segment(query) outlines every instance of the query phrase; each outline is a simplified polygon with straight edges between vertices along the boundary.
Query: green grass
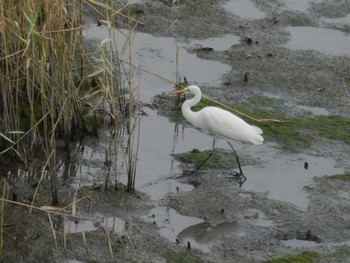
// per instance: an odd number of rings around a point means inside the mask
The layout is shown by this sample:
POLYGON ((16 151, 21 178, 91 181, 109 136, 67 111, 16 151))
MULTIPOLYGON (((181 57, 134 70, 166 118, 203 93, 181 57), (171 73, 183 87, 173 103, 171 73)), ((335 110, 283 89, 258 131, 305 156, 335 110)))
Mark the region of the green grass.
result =
POLYGON ((178 253, 171 251, 164 254, 163 255, 163 256, 166 260, 167 263, 199 263, 204 262, 196 253, 195 251, 191 250, 183 250, 183 251, 178 253))
POLYGON ((329 257, 335 258, 338 259, 346 259, 350 257, 350 250, 349 246, 345 245, 344 245, 340 247, 336 250, 336 251, 330 254, 329 253, 329 257))
POLYGON ((345 78, 345 82, 349 85, 350 85, 350 77, 346 77, 348 78, 345 78))
POLYGON ((276 259, 265 261, 265 263, 313 263, 318 261, 319 255, 318 253, 309 251, 305 251, 300 254, 296 255, 290 255, 276 259))
POLYGON ((337 174, 326 177, 331 180, 340 180, 348 182, 350 181, 350 173, 347 173, 343 174, 337 174))

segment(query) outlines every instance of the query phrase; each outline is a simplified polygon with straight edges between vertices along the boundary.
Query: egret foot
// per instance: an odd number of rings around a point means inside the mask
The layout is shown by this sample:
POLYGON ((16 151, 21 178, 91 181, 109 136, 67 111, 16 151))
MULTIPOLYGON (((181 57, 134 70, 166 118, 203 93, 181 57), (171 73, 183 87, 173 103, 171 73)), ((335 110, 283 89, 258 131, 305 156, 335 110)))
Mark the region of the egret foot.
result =
POLYGON ((243 183, 247 180, 244 174, 242 173, 236 172, 236 171, 232 173, 226 173, 230 176, 226 176, 226 178, 231 179, 232 179, 236 180, 239 185, 240 189, 242 187, 243 183))
POLYGON ((194 170, 183 170, 182 176, 180 177, 190 176, 195 174, 197 170, 196 169, 194 170))
POLYGON ((176 178, 181 178, 193 175, 197 172, 197 169, 193 170, 185 170, 187 169, 183 170, 183 171, 181 176, 177 176, 176 178))

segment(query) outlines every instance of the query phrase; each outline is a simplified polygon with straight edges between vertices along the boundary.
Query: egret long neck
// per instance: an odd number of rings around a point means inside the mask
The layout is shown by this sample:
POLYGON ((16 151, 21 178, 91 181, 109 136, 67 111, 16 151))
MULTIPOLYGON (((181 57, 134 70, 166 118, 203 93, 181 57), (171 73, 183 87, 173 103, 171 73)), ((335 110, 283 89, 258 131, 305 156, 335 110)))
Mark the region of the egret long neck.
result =
POLYGON ((201 98, 201 94, 195 94, 195 96, 191 99, 186 100, 183 104, 182 107, 182 113, 186 120, 193 124, 193 123, 195 120, 194 115, 196 115, 196 112, 193 112, 191 109, 191 107, 195 105, 199 102, 201 98))

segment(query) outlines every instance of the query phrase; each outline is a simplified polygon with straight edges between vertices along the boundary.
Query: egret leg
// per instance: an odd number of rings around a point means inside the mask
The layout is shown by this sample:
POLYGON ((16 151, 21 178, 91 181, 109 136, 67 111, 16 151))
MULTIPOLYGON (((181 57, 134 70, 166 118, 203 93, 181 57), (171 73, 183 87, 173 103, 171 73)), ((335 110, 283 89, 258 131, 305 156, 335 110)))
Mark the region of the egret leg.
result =
POLYGON ((239 187, 241 187, 246 180, 246 178, 244 174, 243 173, 240 163, 239 158, 236 151, 232 145, 231 142, 227 141, 227 142, 231 148, 234 153, 234 154, 236 158, 237 163, 239 171, 240 172, 234 172, 234 174, 233 175, 238 178, 237 181, 239 183, 239 187))
POLYGON ((206 159, 203 160, 191 173, 194 174, 207 162, 213 154, 213 153, 215 146, 215 137, 213 137, 212 148, 212 149, 206 158, 206 159))

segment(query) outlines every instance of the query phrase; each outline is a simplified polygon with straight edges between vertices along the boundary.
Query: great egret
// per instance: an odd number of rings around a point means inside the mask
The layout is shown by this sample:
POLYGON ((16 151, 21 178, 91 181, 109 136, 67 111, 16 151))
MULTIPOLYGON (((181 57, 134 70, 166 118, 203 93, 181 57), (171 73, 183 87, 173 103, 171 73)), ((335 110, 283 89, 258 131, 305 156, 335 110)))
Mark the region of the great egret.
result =
MULTIPOLYGON (((201 99, 202 94, 200 88, 194 85, 191 85, 186 88, 172 92, 172 95, 180 94, 189 92, 194 95, 194 97, 185 101, 182 106, 182 113, 186 120, 196 127, 213 135, 213 139, 212 150, 206 159, 202 161, 193 172, 194 173, 211 157, 215 146, 215 137, 245 141, 258 145, 263 143, 264 139, 261 135, 263 132, 260 128, 249 124, 232 113, 217 107, 210 106, 206 107, 199 111, 195 112, 191 110, 191 107, 197 104, 201 99)), ((239 177, 238 181, 240 186, 245 182, 246 178, 242 171, 238 156, 231 143, 227 141, 234 153, 238 164, 239 172, 235 172, 234 175, 239 177)))

